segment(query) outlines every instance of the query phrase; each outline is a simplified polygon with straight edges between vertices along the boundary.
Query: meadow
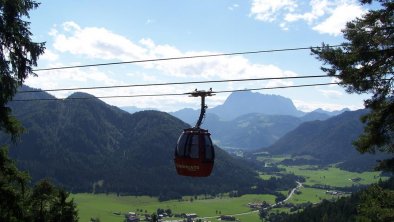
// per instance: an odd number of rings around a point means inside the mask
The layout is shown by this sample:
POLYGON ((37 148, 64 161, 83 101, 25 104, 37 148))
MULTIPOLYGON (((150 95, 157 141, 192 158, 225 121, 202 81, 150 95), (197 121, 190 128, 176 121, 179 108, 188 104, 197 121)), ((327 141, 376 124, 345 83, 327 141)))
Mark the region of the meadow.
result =
MULTIPOLYGON (((195 213, 200 217, 207 217, 209 221, 217 221, 217 217, 221 215, 234 215, 240 221, 257 222, 261 221, 257 212, 251 210, 247 205, 249 203, 266 201, 271 204, 275 202, 275 196, 262 194, 260 195, 251 194, 238 197, 230 197, 227 195, 207 199, 203 196, 186 196, 181 200, 174 200, 159 202, 157 198, 145 196, 118 196, 114 194, 93 194, 81 193, 71 195, 78 206, 80 221, 84 222, 90 221, 91 218, 98 218, 103 222, 119 222, 124 220, 124 214, 128 212, 136 212, 141 215, 154 213, 158 209, 171 209, 173 214, 190 213, 195 213)), ((380 172, 370 172, 358 173, 345 171, 333 166, 322 168, 314 166, 280 166, 278 167, 286 169, 281 174, 292 173, 296 175, 303 176, 306 180, 303 184, 307 186, 318 185, 326 185, 336 187, 346 187, 354 185, 376 183, 380 178, 386 179, 380 176, 380 172), (360 178, 357 182, 351 181, 355 178, 360 178)), ((334 199, 339 197, 326 194, 326 190, 307 187, 301 187, 298 193, 294 194, 288 202, 294 204, 307 203, 305 202, 317 203, 324 199, 334 199)), ((268 180, 271 176, 278 177, 278 175, 260 174, 260 178, 268 180)), ((278 161, 283 158, 278 157, 273 161, 278 161)), ((287 195, 288 191, 282 191, 283 195, 287 195)), ((276 211, 277 209, 271 210, 276 211)))
POLYGON ((78 206, 80 220, 81 222, 90 221, 90 218, 98 218, 102 221, 107 222, 116 222, 123 221, 125 212, 138 212, 151 214, 159 208, 164 209, 171 209, 173 214, 190 213, 195 213, 200 217, 209 217, 211 221, 216 221, 216 218, 220 215, 225 215, 247 213, 247 214, 235 216, 242 221, 260 221, 259 217, 257 212, 251 212, 251 209, 247 205, 248 203, 265 201, 271 204, 275 202, 275 196, 271 195, 244 195, 240 197, 235 197, 231 198, 227 196, 221 198, 217 197, 212 199, 194 199, 190 201, 190 197, 184 197, 184 201, 175 200, 159 202, 157 198, 142 196, 119 196, 112 194, 89 194, 84 193, 80 194, 72 194, 71 196, 78 206))
POLYGON ((324 168, 319 168, 315 166, 284 166, 280 165, 281 168, 285 168, 287 173, 292 173, 296 175, 303 176, 306 180, 305 185, 326 185, 336 187, 348 187, 354 185, 365 185, 373 183, 378 182, 380 178, 385 179, 385 177, 381 177, 379 172, 365 172, 361 173, 345 171, 335 167, 336 166, 332 166, 324 168), (360 181, 355 182, 351 180, 359 177, 360 181))

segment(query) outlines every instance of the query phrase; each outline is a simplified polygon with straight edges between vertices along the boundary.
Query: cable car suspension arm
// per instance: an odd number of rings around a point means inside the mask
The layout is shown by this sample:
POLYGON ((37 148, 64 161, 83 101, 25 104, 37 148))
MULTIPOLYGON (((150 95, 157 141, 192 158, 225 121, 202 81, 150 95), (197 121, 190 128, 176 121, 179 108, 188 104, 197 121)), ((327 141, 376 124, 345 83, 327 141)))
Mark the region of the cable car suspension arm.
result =
POLYGON ((205 115, 206 109, 208 108, 205 104, 205 98, 206 96, 210 96, 214 95, 212 91, 212 89, 211 87, 209 91, 201 90, 194 89, 196 90, 192 92, 190 94, 191 97, 201 97, 201 106, 200 115, 198 120, 194 128, 195 128, 199 129, 201 125, 203 119, 205 115))

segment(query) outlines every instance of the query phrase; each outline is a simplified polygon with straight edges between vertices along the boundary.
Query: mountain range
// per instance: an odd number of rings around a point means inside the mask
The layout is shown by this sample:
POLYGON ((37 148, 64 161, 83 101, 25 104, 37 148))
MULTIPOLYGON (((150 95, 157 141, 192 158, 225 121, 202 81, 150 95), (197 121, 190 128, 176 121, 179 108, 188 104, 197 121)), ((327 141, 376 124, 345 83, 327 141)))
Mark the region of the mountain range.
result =
MULTIPOLYGON (((216 160, 212 175, 206 178, 190 178, 177 176, 173 162, 174 149, 178 138, 183 129, 190 127, 180 120, 166 113, 157 111, 144 111, 131 114, 84 93, 74 93, 65 100, 13 102, 9 104, 14 114, 22 123, 26 130, 17 144, 10 143, 8 135, 0 134, 0 144, 8 143, 10 147, 10 154, 22 169, 27 170, 32 177, 33 181, 45 178, 51 178, 71 192, 115 192, 123 194, 164 196, 174 198, 180 195, 224 192, 252 186, 257 180, 256 173, 240 161, 234 159, 220 148, 216 148, 216 160)), ((33 95, 19 94, 13 99, 39 98, 54 99, 51 95, 41 92, 33 95)))
MULTIPOLYGON (((184 128, 189 128, 189 125, 169 114, 158 111, 142 111, 131 114, 116 107, 107 104, 91 95, 83 93, 74 93, 65 100, 10 102, 14 114, 22 123, 26 130, 17 144, 13 144, 7 135, 0 134, 0 144, 8 143, 10 147, 10 154, 22 169, 27 170, 34 181, 44 178, 51 178, 71 192, 116 192, 120 194, 145 195, 153 195, 167 198, 176 198, 181 195, 206 194, 249 189, 258 183, 257 175, 244 160, 234 158, 216 146, 216 160, 212 175, 207 178, 190 178, 177 176, 173 162, 173 154, 177 139, 184 128)), ((303 116, 275 115, 256 113, 244 114, 232 120, 222 120, 215 114, 207 114, 206 123, 214 141, 219 137, 231 142, 254 144, 273 154, 298 155, 309 155, 324 164, 341 162, 349 167, 359 166, 361 156, 366 158, 363 163, 370 163, 378 157, 359 154, 350 143, 362 132, 363 126, 358 118, 367 111, 363 110, 348 112, 329 118, 318 110, 303 116), (269 145, 263 143, 265 137, 271 137, 266 139, 269 145), (318 118, 323 120, 305 121, 318 118)), ((54 97, 44 92, 31 94, 19 93, 14 99, 54 99, 54 97)))
MULTIPOLYGON (((290 99, 276 95, 266 95, 258 93, 248 92, 237 92, 230 95, 223 104, 207 110, 207 114, 202 126, 209 129, 216 144, 224 148, 233 148, 247 150, 252 150, 271 145, 284 135, 294 129, 302 123, 315 120, 324 120, 349 110, 345 109, 338 111, 330 112, 320 109, 307 113, 297 110, 293 103, 290 99)), ((199 110, 187 108, 171 113, 174 116, 193 126, 199 115, 199 110)))

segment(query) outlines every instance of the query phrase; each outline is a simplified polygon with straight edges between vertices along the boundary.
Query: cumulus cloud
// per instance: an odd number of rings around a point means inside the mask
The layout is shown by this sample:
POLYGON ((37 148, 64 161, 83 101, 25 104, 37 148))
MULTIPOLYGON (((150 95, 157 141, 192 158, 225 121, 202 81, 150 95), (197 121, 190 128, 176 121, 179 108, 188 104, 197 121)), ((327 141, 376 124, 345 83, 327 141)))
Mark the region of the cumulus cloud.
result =
POLYGON ((361 16, 365 11, 356 0, 310 0, 308 6, 304 5, 305 1, 295 0, 272 1, 266 0, 253 0, 250 12, 250 15, 257 20, 265 22, 272 22, 276 21, 283 30, 288 30, 290 25, 295 22, 304 21, 314 30, 322 34, 339 35, 347 22, 361 16))
MULTIPOLYGON (((53 47, 59 52, 82 56, 89 58, 98 59, 128 61, 146 59, 154 59, 176 57, 185 57, 221 53, 212 51, 187 51, 183 52, 174 46, 167 44, 156 44, 152 39, 146 38, 141 39, 135 42, 125 37, 112 32, 104 28, 88 27, 83 28, 73 22, 65 22, 62 27, 51 32, 54 39, 53 47)), ((172 60, 156 62, 142 63, 137 63, 140 67, 157 70, 169 76, 193 78, 217 78, 222 79, 231 78, 274 77, 295 76, 295 73, 281 69, 273 65, 252 63, 243 56, 223 56, 221 57, 200 58, 194 59, 172 60)))
POLYGON ((284 20, 287 22, 295 22, 299 20, 304 20, 310 24, 311 23, 317 19, 325 15, 330 3, 328 0, 311 0, 309 4, 311 8, 311 10, 307 12, 301 13, 289 13, 285 15, 284 20))
POLYGON ((134 59, 143 59, 142 55, 146 55, 145 49, 135 44, 123 36, 115 34, 104 28, 90 27, 82 28, 74 22, 67 22, 63 24, 63 30, 56 30, 51 32, 54 37, 54 42, 53 47, 60 52, 67 52, 73 54, 78 54, 86 56, 90 58, 111 59, 131 60, 134 59))
POLYGON ((334 9, 329 17, 325 20, 319 24, 313 27, 313 30, 315 30, 319 32, 319 33, 328 34, 336 36, 340 35, 343 28, 345 28, 346 22, 353 20, 363 14, 365 11, 358 5, 344 3, 344 4, 338 6, 334 9))
POLYGON ((43 55, 40 56, 40 60, 44 60, 46 61, 53 62, 58 60, 59 56, 58 54, 53 52, 52 50, 46 49, 43 55))
POLYGON ((250 15, 251 16, 258 20, 266 22, 272 22, 276 20, 277 16, 287 12, 287 13, 292 12, 297 8, 297 5, 295 0, 274 0, 276 1, 268 0, 253 0, 250 15))
POLYGON ((356 110, 362 108, 363 108, 363 106, 361 102, 359 105, 351 105, 351 106, 343 104, 333 103, 313 102, 309 101, 297 100, 292 99, 294 100, 292 100, 297 109, 298 109, 305 112, 310 112, 315 110, 319 108, 322 108, 323 110, 330 111, 334 111, 341 110, 345 108, 348 108, 352 110, 356 110))
MULTIPOLYGON (((226 56, 191 59, 173 60, 144 63, 135 63, 132 67, 125 69, 114 67, 123 72, 123 76, 104 68, 98 67, 45 71, 40 72, 38 77, 29 77, 26 82, 27 85, 37 88, 49 89, 100 86, 107 85, 126 85, 131 84, 130 80, 133 80, 133 84, 138 84, 168 81, 169 76, 175 81, 212 80, 250 78, 279 77, 297 76, 298 74, 288 70, 284 70, 277 66, 269 64, 255 63, 238 54, 237 56, 226 56)), ((216 54, 222 52, 208 51, 183 51, 171 44, 159 44, 149 38, 143 38, 136 41, 113 32, 105 28, 93 27, 82 27, 74 22, 68 22, 54 27, 49 34, 53 39, 53 44, 47 52, 47 67, 57 67, 73 65, 79 65, 88 61, 97 59, 110 62, 177 57, 183 57, 199 55, 216 54), (72 64, 61 64, 55 55, 61 55, 62 58, 77 58, 80 62, 72 64)), ((180 107, 191 107, 198 108, 199 101, 182 96, 176 97, 160 97, 122 98, 102 99, 114 105, 121 106, 156 107, 162 110, 174 111, 180 107)), ((98 96, 108 96, 173 93, 185 93, 185 86, 161 86, 159 87, 140 87, 86 90, 82 91, 98 96)), ((215 91, 245 88, 257 88, 293 85, 293 81, 262 81, 244 82, 240 84, 222 84, 214 87, 215 91)), ((223 102, 227 95, 223 93, 209 99, 209 106, 213 107, 223 102)), ((53 92, 56 97, 63 98, 73 93, 71 91, 53 92)), ((187 85, 188 89, 211 87, 213 85, 198 85, 187 85)))
POLYGON ((328 98, 339 98, 344 95, 343 94, 343 93, 339 91, 335 90, 327 90, 321 89, 319 90, 322 94, 322 95, 328 98))
MULTIPOLYGON (((87 83, 91 86, 99 86, 103 83, 110 85, 118 85, 123 83, 123 82, 112 78, 106 73, 99 70, 95 68, 90 68, 86 69, 73 69, 61 70, 41 71, 38 77, 33 76, 29 76, 24 83, 32 87, 48 89, 67 88, 71 88, 78 87, 82 85, 87 83)), ((64 91, 54 92, 54 96, 62 97, 66 96, 70 94, 70 92, 64 91)), ((57 63, 52 65, 54 67, 59 67, 64 65, 57 63)))

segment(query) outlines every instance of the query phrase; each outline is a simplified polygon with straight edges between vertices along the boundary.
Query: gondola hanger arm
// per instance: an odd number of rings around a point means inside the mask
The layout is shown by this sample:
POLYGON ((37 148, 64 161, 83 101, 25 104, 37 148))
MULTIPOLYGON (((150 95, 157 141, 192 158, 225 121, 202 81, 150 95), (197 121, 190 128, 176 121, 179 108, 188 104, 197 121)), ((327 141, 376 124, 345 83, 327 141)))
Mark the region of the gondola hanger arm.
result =
POLYGON ((208 108, 205 104, 205 97, 210 96, 211 96, 215 95, 211 87, 209 91, 201 90, 194 89, 196 90, 187 94, 190 94, 190 97, 201 97, 201 109, 199 118, 194 128, 199 129, 201 125, 203 119, 207 108, 208 108))

